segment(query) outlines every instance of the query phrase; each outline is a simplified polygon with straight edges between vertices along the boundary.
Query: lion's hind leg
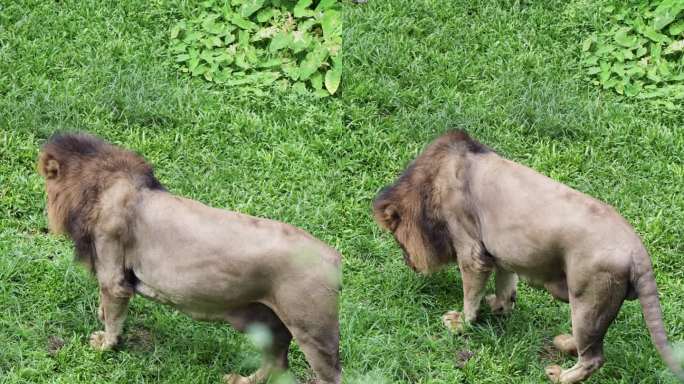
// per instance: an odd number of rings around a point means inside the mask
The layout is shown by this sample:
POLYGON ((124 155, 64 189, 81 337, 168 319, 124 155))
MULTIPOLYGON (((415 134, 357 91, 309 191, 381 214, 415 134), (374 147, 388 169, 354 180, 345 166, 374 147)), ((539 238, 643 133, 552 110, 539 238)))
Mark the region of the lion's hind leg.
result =
POLYGON ((570 281, 570 298, 573 334, 572 338, 564 337, 557 337, 554 343, 558 342, 560 347, 568 349, 576 348, 580 360, 572 367, 565 370, 556 365, 547 367, 545 372, 552 382, 567 384, 580 382, 586 379, 604 363, 603 348, 603 339, 609 326, 617 315, 626 294, 627 284, 618 280, 608 273, 597 273, 573 287, 570 281))
POLYGON ((254 373, 248 377, 244 377, 236 373, 226 374, 223 379, 226 384, 254 384, 265 382, 271 374, 288 370, 288 351, 292 336, 288 329, 273 311, 264 304, 254 303, 240 309, 229 311, 226 316, 227 320, 238 330, 242 332, 253 332, 255 337, 263 345, 259 345, 263 353, 261 367, 254 373))
POLYGON ((286 290, 276 293, 277 306, 273 309, 281 318, 293 336, 315 375, 317 384, 341 384, 341 368, 339 348, 338 291, 323 284, 317 285, 308 284, 298 287, 293 283, 286 290))
POLYGON ((496 294, 486 296, 485 300, 493 313, 496 314, 502 314, 504 315, 510 313, 514 307, 516 301, 518 276, 513 272, 502 269, 497 267, 495 276, 496 294))

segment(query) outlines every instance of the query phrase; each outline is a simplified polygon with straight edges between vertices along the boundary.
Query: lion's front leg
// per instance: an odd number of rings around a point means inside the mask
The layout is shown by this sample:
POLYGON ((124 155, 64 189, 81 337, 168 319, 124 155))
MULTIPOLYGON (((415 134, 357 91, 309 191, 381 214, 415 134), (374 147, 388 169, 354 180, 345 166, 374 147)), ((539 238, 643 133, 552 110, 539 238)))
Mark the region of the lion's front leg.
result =
POLYGON ((125 289, 119 292, 108 289, 101 288, 100 293, 100 304, 98 310, 98 317, 105 327, 105 331, 97 331, 92 333, 90 337, 90 345, 97 350, 105 350, 112 349, 118 342, 126 316, 130 295, 125 289))
POLYGON ((465 329, 466 325, 476 320, 480 304, 483 297, 487 280, 491 273, 491 269, 470 265, 466 262, 459 261, 459 267, 461 272, 464 295, 464 300, 463 313, 452 311, 447 312, 442 318, 444 324, 449 330, 460 333, 465 329))

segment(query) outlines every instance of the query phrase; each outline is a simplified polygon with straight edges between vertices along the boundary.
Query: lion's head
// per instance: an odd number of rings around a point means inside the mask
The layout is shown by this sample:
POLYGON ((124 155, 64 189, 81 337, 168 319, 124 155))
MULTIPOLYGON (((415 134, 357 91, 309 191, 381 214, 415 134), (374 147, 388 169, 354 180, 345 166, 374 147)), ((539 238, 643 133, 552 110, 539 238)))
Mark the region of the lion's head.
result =
POLYGON ((97 220, 99 195, 118 178, 127 177, 136 185, 154 189, 162 189, 161 184, 154 178, 152 167, 140 156, 130 151, 113 146, 90 134, 54 134, 41 148, 38 161, 38 171, 44 178, 46 183, 48 224, 51 232, 68 234, 75 244, 77 260, 88 261, 92 256, 92 227, 97 220))
POLYGON ((448 161, 466 152, 481 153, 489 151, 486 147, 472 139, 462 130, 447 132, 430 144, 404 172, 394 184, 385 188, 377 195, 373 205, 374 217, 380 226, 390 231, 403 250, 406 263, 415 270, 422 273, 429 273, 439 269, 448 263, 456 261, 456 253, 452 243, 447 221, 442 202, 443 191, 451 187, 449 177, 440 171, 448 161))

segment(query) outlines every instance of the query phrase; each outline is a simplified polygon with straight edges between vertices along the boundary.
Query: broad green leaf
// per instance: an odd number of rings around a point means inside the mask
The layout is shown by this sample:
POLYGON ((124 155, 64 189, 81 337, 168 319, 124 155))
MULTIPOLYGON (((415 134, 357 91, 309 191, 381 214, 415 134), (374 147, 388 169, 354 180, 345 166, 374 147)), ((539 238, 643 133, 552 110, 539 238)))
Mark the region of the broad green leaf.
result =
POLYGON ((647 53, 647 49, 644 47, 638 47, 636 53, 636 57, 640 57, 646 54, 647 53))
POLYGON ((601 71, 600 67, 595 66, 593 67, 588 68, 587 72, 589 75, 593 75, 599 73, 601 71))
POLYGON ((620 77, 624 77, 625 73, 624 66, 624 64, 619 62, 615 62, 612 67, 612 71, 620 77))
POLYGON ((673 24, 669 27, 669 31, 670 35, 675 36, 682 34, 684 31, 684 20, 679 21, 673 24))
POLYGON ((247 0, 240 6, 240 15, 244 18, 248 18, 254 13, 263 7, 264 3, 264 0, 247 0))
POLYGON ((249 48, 245 50, 245 57, 247 62, 252 66, 256 66, 259 64, 259 60, 257 51, 253 47, 249 47, 249 48))
POLYGON ((313 51, 308 53, 305 58, 300 65, 300 71, 299 76, 300 80, 305 80, 309 78, 313 73, 317 71, 319 67, 323 64, 326 59, 328 55, 327 49, 322 46, 317 46, 313 51))
POLYGON ((238 45, 244 48, 248 47, 250 45, 249 42, 250 38, 249 36, 249 32, 246 30, 241 30, 239 31, 238 32, 238 45))
POLYGON ((213 52, 209 50, 203 50, 200 55, 199 58, 203 60, 209 64, 212 64, 214 60, 213 59, 213 52))
POLYGON ((589 37, 583 41, 582 46, 582 51, 584 51, 585 52, 590 50, 595 38, 594 36, 591 36, 589 37))
POLYGON ((624 47, 631 48, 635 47, 637 43, 637 37, 632 35, 628 35, 632 28, 620 28, 614 35, 614 40, 620 45, 624 47))
POLYGON ((202 29, 208 33, 216 35, 223 33, 225 31, 226 27, 223 23, 219 23, 215 22, 215 19, 218 18, 218 14, 210 18, 205 20, 202 24, 202 29))
POLYGON ((323 89, 318 89, 313 91, 314 96, 318 98, 322 98, 329 97, 330 95, 330 94, 327 90, 323 89))
POLYGON ((209 36, 204 39, 203 42, 206 48, 219 47, 223 46, 223 42, 220 37, 216 36, 209 36))
POLYGON ((312 27, 318 23, 315 19, 307 19, 298 24, 298 30, 308 32, 312 27))
POLYGON ((616 50, 611 53, 613 57, 619 61, 617 62, 624 62, 624 55, 622 51, 621 50, 619 51, 616 50))
POLYGON ((640 81, 635 83, 626 83, 624 86, 625 95, 629 97, 633 97, 638 95, 642 89, 640 81))
POLYGON ((261 85, 268 85, 276 81, 281 75, 277 72, 271 71, 263 71, 261 72, 257 72, 247 76, 250 77, 257 83, 261 85))
POLYGON ((321 0, 318 4, 315 9, 316 12, 324 11, 336 5, 337 4, 337 0, 321 0))
POLYGON ((657 8, 653 11, 653 27, 658 31, 671 23, 677 17, 678 13, 684 9, 684 2, 680 0, 671 1, 665 0, 666 1, 661 1, 657 8))
POLYGON ((314 1, 310 0, 299 0, 295 6, 293 10, 293 14, 295 18, 300 18, 304 17, 313 16, 314 12, 308 8, 312 3, 314 1))
POLYGON ((295 64, 291 63, 287 63, 282 66, 283 71, 290 79, 295 80, 295 81, 299 79, 299 71, 300 73, 299 67, 295 64))
POLYGON ((657 62, 661 59, 662 47, 660 44, 655 43, 651 43, 650 46, 650 50, 652 59, 657 62))
POLYGON ((659 74, 666 79, 670 77, 671 73, 671 70, 669 65, 667 61, 663 60, 659 62, 657 66, 659 74))
POLYGON ((635 65, 633 65, 625 69, 625 73, 632 78, 639 78, 645 75, 645 71, 641 66, 635 65))
POLYGON ((199 57, 191 57, 188 63, 188 67, 192 72, 199 64, 199 57))
POLYGON ((251 65, 247 62, 244 51, 239 53, 235 55, 235 65, 243 69, 250 69, 251 65))
POLYGON ((202 75, 207 71, 209 67, 203 64, 197 66, 193 69, 191 69, 191 73, 193 76, 197 76, 202 75))
POLYGON ((281 67, 283 60, 279 58, 275 58, 260 63, 259 62, 258 67, 263 68, 281 67))
POLYGON ((176 56, 175 62, 182 62, 187 61, 190 59, 190 55, 188 54, 183 54, 176 56))
POLYGON ((230 70, 228 69, 224 69, 222 70, 214 73, 214 82, 221 83, 226 82, 230 77, 230 70))
POLYGON ((666 55, 672 54, 684 50, 684 39, 682 40, 672 42, 668 47, 664 48, 666 49, 662 52, 666 55))
POLYGON ((310 81, 313 89, 318 90, 318 89, 322 89, 323 85, 323 75, 318 71, 317 71, 310 77, 310 81))
POLYGON ((644 29, 643 34, 651 40, 655 42, 668 42, 670 39, 665 35, 660 33, 655 29, 647 25, 644 29))
POLYGON ((610 78, 604 82, 603 83, 603 88, 606 89, 615 88, 619 81, 617 79, 613 78, 610 78))
POLYGON ((583 62, 585 66, 597 66, 598 64, 598 57, 596 56, 592 56, 585 58, 583 62))
POLYGON ((181 29, 181 25, 182 24, 178 23, 170 30, 170 37, 171 39, 175 39, 179 36, 181 29))
POLYGON ((656 83, 660 82, 663 79, 658 75, 657 71, 657 68, 655 67, 651 67, 647 72, 647 78, 656 83))
POLYGON ((276 15, 276 9, 272 8, 266 8, 264 9, 263 9, 257 13, 257 21, 261 23, 264 23, 269 20, 274 16, 276 15))
POLYGON ((171 53, 176 54, 185 52, 187 47, 189 45, 183 42, 180 42, 170 47, 170 49, 171 53))
POLYGON ((342 31, 342 23, 341 16, 340 12, 333 10, 328 10, 324 15, 321 20, 321 24, 323 32, 324 37, 329 38, 335 36, 340 36, 342 31))
POLYGON ((282 49, 287 47, 291 44, 292 40, 292 34, 284 32, 280 32, 274 36, 271 40, 269 47, 269 52, 275 52, 282 49))
POLYGON ((616 49, 616 47, 612 45, 601 43, 603 42, 598 42, 597 44, 597 48, 595 54, 600 57, 610 53, 616 49))
POLYGON ((233 61, 233 56, 227 53, 227 52, 223 52, 219 54, 214 58, 215 62, 220 63, 226 66, 231 64, 233 61))
POLYGON ((206 70, 203 74, 203 75, 206 80, 211 82, 213 79, 212 72, 210 70, 206 70))
POLYGON ((263 27, 258 30, 249 41, 253 41, 251 42, 260 41, 266 39, 271 38, 277 34, 278 32, 278 28, 274 26, 270 26, 268 27, 263 27))
POLYGON ((245 30, 252 30, 257 28, 256 24, 244 18, 237 14, 233 14, 231 18, 231 23, 245 30))
POLYGON ((196 31, 189 31, 185 36, 183 40, 185 42, 189 44, 199 40, 203 37, 203 33, 196 31))
POLYGON ((289 46, 295 54, 300 52, 308 48, 312 42, 312 38, 306 33, 302 31, 296 30, 298 31, 293 31, 291 35, 292 39, 289 46))
POLYGON ((335 94, 335 93, 340 85, 340 80, 342 77, 342 70, 341 66, 333 66, 329 71, 325 73, 325 87, 331 95, 335 94))
POLYGON ((292 86, 292 88, 293 92, 303 94, 307 93, 305 83, 300 81, 296 81, 292 86))

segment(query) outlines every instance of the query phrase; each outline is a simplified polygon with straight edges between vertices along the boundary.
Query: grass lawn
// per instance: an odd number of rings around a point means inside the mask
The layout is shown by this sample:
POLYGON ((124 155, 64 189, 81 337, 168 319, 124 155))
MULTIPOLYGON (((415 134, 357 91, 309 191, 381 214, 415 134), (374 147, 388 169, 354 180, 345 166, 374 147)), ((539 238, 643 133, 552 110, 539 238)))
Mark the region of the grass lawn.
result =
MULTIPOLYGON (((155 166, 158 177, 171 191, 215 206, 294 223, 338 249, 344 256, 344 286, 341 304, 342 354, 346 383, 545 383, 543 367, 554 362, 568 368, 575 360, 559 356, 549 347, 552 336, 570 331, 569 307, 521 283, 516 311, 505 320, 488 314, 464 337, 445 333, 439 317, 448 310, 461 308, 461 280, 453 269, 420 278, 403 265, 400 248, 371 221, 370 202, 378 189, 392 181, 429 140, 450 127, 462 127, 504 155, 616 206, 641 234, 652 255, 670 340, 684 340, 683 260, 684 164, 684 114, 665 113, 634 103, 626 103, 583 82, 578 62, 579 42, 586 33, 603 25, 601 14, 592 2, 524 2, 371 0, 365 5, 345 5, 344 50, 346 67, 339 97, 321 100, 284 91, 212 88, 177 73, 167 53, 168 31, 174 20, 191 12, 190 5, 165 2, 17 1, 0 4, 0 383, 217 383, 226 371, 250 372, 258 366, 259 355, 246 339, 228 326, 196 322, 169 308, 139 298, 133 299, 122 347, 115 353, 96 353, 88 345, 88 335, 97 328, 97 285, 81 267, 72 264, 72 246, 66 239, 46 234, 43 185, 34 165, 40 144, 55 130, 86 130, 143 153, 155 166)), ((606 339, 607 365, 589 381, 593 383, 675 383, 652 346, 637 302, 627 302, 606 339)), ((301 353, 293 343, 290 365, 301 382, 311 375, 301 353)))

